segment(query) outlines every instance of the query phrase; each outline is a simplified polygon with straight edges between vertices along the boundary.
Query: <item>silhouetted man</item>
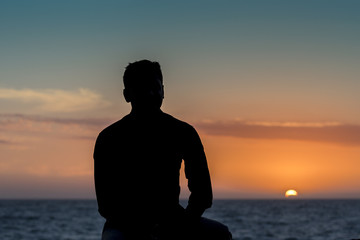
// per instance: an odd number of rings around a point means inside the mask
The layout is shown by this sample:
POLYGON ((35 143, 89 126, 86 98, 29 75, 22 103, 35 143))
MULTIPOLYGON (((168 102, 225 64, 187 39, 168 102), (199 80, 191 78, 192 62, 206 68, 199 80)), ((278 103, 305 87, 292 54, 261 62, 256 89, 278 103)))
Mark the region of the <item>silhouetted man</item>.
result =
POLYGON ((164 96, 163 78, 160 66, 157 62, 143 60, 127 65, 123 78, 125 88, 123 92, 126 101, 131 103, 132 108, 131 113, 102 131, 97 138, 94 154, 95 166, 95 185, 99 211, 106 220, 102 236, 102 240, 127 239, 143 240, 148 239, 164 239, 168 240, 177 239, 231 239, 231 235, 226 226, 218 222, 201 217, 206 208, 212 207, 212 188, 206 158, 201 141, 195 129, 191 126, 161 111, 161 107, 164 96), (179 205, 180 188, 179 183, 179 173, 182 160, 185 164, 185 173, 188 180, 188 186, 191 193, 186 210, 179 205))

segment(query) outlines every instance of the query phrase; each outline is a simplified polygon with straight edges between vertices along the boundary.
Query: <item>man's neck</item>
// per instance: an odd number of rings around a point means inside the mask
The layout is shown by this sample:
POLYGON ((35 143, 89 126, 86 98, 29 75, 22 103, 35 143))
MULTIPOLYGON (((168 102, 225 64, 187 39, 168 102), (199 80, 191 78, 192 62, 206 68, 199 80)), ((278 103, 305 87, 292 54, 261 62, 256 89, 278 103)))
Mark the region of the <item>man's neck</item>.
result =
POLYGON ((132 108, 131 112, 130 114, 136 118, 150 118, 155 117, 162 113, 163 113, 161 109, 160 108, 156 109, 144 109, 132 108))

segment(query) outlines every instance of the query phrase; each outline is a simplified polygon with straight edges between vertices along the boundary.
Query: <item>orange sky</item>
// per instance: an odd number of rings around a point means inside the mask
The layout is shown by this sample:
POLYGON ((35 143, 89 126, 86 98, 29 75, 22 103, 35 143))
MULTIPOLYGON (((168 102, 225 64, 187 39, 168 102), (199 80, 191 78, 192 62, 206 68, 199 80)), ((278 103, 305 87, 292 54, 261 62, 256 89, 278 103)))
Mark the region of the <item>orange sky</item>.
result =
MULTIPOLYGON (((232 124, 233 137, 227 131, 219 132, 220 127, 215 127, 216 132, 209 127, 209 123, 198 122, 194 124, 202 138, 209 164, 216 198, 281 198, 287 189, 296 189, 299 193, 299 197, 310 198, 333 197, 358 197, 360 186, 359 163, 360 151, 359 143, 348 142, 345 138, 338 142, 325 140, 310 134, 310 138, 298 139, 294 135, 268 136, 265 131, 262 136, 254 131, 254 136, 237 136, 236 127, 232 124)), ((3 197, 94 197, 92 152, 95 139, 98 132, 111 121, 107 120, 95 119, 57 119, 19 115, 2 115, 0 128, 4 135, 8 136, 9 143, 0 145, 2 160, 0 164, 0 192, 3 197)), ((307 128, 324 129, 320 124, 309 123, 303 130, 307 128)), ((186 189, 186 182, 182 173, 182 189, 186 189)), ((290 127, 285 123, 284 129, 291 132, 295 127, 290 127)), ((280 123, 273 123, 276 129, 280 123)), ((266 126, 270 131, 273 126, 266 126)), ((186 196, 186 190, 181 196, 186 196)), ((212 123, 212 127, 218 123, 212 123)))
POLYGON ((314 198, 325 197, 331 195, 339 197, 357 196, 360 185, 360 177, 357 173, 360 166, 359 158, 360 154, 360 150, 358 146, 339 145, 328 143, 307 141, 285 140, 245 139, 230 137, 221 137, 205 136, 204 140, 207 146, 209 159, 213 175, 216 180, 214 186, 220 190, 225 189, 236 189, 240 194, 235 194, 235 196, 247 197, 249 195, 279 197, 288 189, 296 189, 299 193, 301 197, 314 198))

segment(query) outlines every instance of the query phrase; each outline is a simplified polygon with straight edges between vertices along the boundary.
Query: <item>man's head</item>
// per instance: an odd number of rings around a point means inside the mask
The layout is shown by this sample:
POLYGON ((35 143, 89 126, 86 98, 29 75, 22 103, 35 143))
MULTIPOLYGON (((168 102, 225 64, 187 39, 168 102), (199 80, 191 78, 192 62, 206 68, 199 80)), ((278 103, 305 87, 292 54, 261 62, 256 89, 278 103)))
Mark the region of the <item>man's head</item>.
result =
POLYGON ((163 82, 163 78, 160 66, 158 62, 152 62, 148 60, 142 60, 129 64, 126 68, 123 78, 124 86, 124 96, 126 101, 131 103, 133 108, 146 111, 151 110, 159 109, 161 107, 164 96, 163 82))

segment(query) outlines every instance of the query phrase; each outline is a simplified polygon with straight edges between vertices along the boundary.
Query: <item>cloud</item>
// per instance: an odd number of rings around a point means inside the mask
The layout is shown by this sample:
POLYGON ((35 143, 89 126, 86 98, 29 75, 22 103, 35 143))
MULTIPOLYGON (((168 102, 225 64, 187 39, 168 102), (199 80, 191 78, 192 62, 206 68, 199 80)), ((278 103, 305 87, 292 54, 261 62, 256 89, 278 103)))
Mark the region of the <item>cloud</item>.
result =
POLYGON ((321 127, 338 126, 342 125, 341 123, 337 122, 275 122, 257 121, 245 121, 247 122, 243 122, 247 125, 259 126, 274 127, 321 127))
POLYGON ((99 107, 103 107, 109 105, 108 101, 103 100, 101 95, 88 89, 81 88, 75 91, 68 91, 57 89, 44 89, 40 90, 26 89, 17 90, 17 89, 4 88, 0 88, 0 99, 20 101, 27 103, 33 103, 38 104, 38 108, 43 111, 52 112, 70 112, 83 111, 93 109, 99 107))
MULTIPOLYGON (((242 121, 234 120, 232 121, 206 121, 198 122, 194 124, 198 130, 207 135, 224 136, 228 136, 241 138, 264 139, 281 139, 322 142, 329 142, 338 144, 355 145, 360 145, 360 125, 356 125, 342 124, 338 122, 276 122, 254 121, 242 121)), ((117 119, 101 118, 67 118, 47 117, 36 115, 12 114, 0 114, 0 132, 1 134, 0 145, 11 144, 30 141, 25 137, 32 137, 53 136, 65 138, 75 138, 81 140, 89 140, 93 141, 101 130, 115 121, 117 119)))
POLYGON ((266 122, 228 121, 208 121, 195 124, 198 129, 209 135, 215 135, 236 137, 241 138, 274 139, 282 139, 307 141, 328 142, 340 144, 345 144, 356 145, 360 144, 360 125, 353 125, 343 124, 336 122, 300 123, 302 122, 266 122))
POLYGON ((0 140, 0 145, 11 145, 12 143, 12 142, 7 140, 1 139, 0 140))
POLYGON ((91 176, 92 171, 92 154, 96 138, 102 129, 113 122, 115 120, 95 118, 61 118, 19 114, 0 114, 0 175, 11 172, 14 175, 25 176, 58 177, 91 176))
POLYGON ((102 118, 83 118, 79 119, 71 118, 64 118, 46 117, 34 115, 12 114, 0 114, 0 131, 1 135, 0 144, 4 145, 6 144, 10 145, 21 144, 27 142, 32 142, 37 141, 37 139, 47 138, 52 136, 58 138, 69 138, 83 140, 94 140, 99 132, 105 127, 114 122, 114 120, 102 118))
POLYGON ((8 127, 14 124, 22 124, 23 126, 27 126, 32 123, 54 124, 65 125, 80 125, 90 127, 96 127, 105 125, 111 123, 114 119, 102 118, 66 118, 48 117, 36 115, 14 114, 0 114, 0 129, 8 127))

